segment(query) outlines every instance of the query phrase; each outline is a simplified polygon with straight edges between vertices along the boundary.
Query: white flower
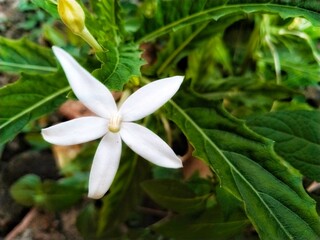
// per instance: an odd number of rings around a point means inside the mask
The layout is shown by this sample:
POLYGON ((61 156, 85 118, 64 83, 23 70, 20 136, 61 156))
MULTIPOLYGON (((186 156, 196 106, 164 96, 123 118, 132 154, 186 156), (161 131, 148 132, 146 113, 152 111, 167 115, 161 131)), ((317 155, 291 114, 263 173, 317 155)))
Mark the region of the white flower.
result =
POLYGON ((83 68, 65 51, 57 47, 53 47, 53 51, 63 68, 73 91, 80 101, 93 112, 97 116, 83 117, 71 120, 42 130, 42 134, 45 140, 53 144, 60 145, 71 145, 78 144, 97 139, 102 137, 94 157, 89 179, 89 191, 88 196, 92 198, 101 198, 108 190, 114 178, 119 165, 121 150, 122 140, 135 152, 147 160, 159 166, 170 168, 178 168, 182 167, 181 161, 175 154, 171 148, 158 136, 146 128, 133 122, 141 119, 155 111, 168 101, 178 90, 183 80, 183 76, 177 76, 155 81, 141 88, 126 99, 122 106, 118 109, 113 97, 110 91, 106 87, 83 68))

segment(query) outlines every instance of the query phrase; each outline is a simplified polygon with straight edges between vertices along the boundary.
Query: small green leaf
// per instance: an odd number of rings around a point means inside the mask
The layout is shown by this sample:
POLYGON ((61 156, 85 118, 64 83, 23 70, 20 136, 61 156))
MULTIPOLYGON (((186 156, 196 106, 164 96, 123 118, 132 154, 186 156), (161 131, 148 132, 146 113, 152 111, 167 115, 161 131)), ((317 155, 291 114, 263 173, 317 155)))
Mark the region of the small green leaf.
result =
POLYGON ((260 134, 275 141, 275 151, 304 175, 319 182, 320 180, 320 163, 319 159, 320 153, 320 111, 282 111, 280 112, 274 112, 263 115, 255 116, 248 118, 247 121, 248 126, 255 131, 260 134))
POLYGON ((87 186, 88 174, 77 174, 70 177, 60 179, 57 181, 47 180, 43 182, 41 194, 39 198, 42 201, 36 201, 35 204, 45 209, 52 211, 57 211, 65 209, 72 206, 82 198, 83 194, 87 192, 87 186))
POLYGON ((21 205, 30 206, 34 205, 35 199, 38 193, 41 189, 41 180, 39 176, 33 174, 29 174, 22 177, 16 182, 11 186, 10 191, 11 196, 21 205))
POLYGON ((128 44, 117 47, 111 43, 107 45, 107 51, 103 52, 97 53, 98 58, 102 63, 102 67, 94 71, 93 74, 111 90, 122 90, 123 86, 131 80, 134 81, 134 79, 140 77, 140 68, 143 63, 143 61, 140 56, 142 52, 138 49, 138 45, 132 44, 128 44))
POLYGON ((87 189, 86 185, 88 176, 87 175, 79 174, 66 178, 61 179, 57 181, 49 180, 41 181, 40 177, 32 174, 30 174, 21 178, 15 183, 12 186, 10 190, 12 197, 20 204, 28 206, 32 206, 32 205, 52 211, 57 211, 62 210, 71 206, 81 199, 83 194, 87 189))
POLYGON ((177 180, 162 179, 158 180, 149 180, 142 183, 141 185, 143 189, 150 197, 154 201, 158 204, 163 207, 179 213, 188 213, 201 211, 205 209, 208 200, 211 195, 198 196, 185 184, 177 180))

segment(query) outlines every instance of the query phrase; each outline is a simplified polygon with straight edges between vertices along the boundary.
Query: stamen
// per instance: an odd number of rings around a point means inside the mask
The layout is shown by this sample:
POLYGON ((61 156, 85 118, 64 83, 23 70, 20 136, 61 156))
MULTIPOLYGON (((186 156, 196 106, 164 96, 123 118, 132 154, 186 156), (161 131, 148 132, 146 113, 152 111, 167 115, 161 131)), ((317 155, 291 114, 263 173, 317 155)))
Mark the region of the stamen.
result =
POLYGON ((113 115, 110 119, 108 127, 109 131, 114 133, 119 132, 121 125, 121 116, 117 114, 113 115))

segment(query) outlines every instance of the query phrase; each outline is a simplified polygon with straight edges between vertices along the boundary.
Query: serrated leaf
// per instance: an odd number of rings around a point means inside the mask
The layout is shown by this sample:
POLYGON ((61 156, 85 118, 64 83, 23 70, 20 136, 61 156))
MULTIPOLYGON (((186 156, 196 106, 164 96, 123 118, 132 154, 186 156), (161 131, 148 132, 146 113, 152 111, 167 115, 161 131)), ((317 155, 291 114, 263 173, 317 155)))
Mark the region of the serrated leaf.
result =
POLYGON ((121 41, 122 36, 124 32, 123 31, 123 25, 120 13, 121 11, 120 4, 120 0, 109 1, 111 0, 102 0, 100 1, 92 1, 90 2, 92 10, 86 12, 86 22, 89 29, 92 33, 97 39, 103 47, 108 47, 108 43, 112 43, 118 46, 121 41))
POLYGON ((61 71, 53 74, 39 75, 22 74, 22 77, 15 83, 5 86, 0 89, 0 109, 4 109, 0 113, 0 144, 3 144, 13 138, 16 134, 20 132, 25 125, 30 121, 52 111, 65 101, 67 94, 71 89, 65 77, 61 71))
POLYGON ((319 158, 320 154, 320 112, 316 111, 282 111, 280 112, 274 112, 258 116, 253 116, 247 119, 248 126, 256 132, 275 141, 275 151, 304 175, 319 182, 320 180, 320 162, 319 158))
POLYGON ((31 74, 41 73, 42 74, 47 73, 51 73, 56 71, 56 63, 53 57, 52 51, 48 48, 42 47, 24 38, 17 40, 12 40, 0 37, 0 71, 12 72, 16 74, 20 72, 23 72, 31 74))
MULTIPOLYGON (((283 1, 271 0, 259 0, 243 1, 239 0, 231 1, 213 1, 207 0, 203 9, 202 6, 194 9, 189 9, 189 11, 182 11, 184 4, 177 5, 173 6, 169 4, 175 1, 169 1, 167 2, 172 8, 159 8, 163 5, 158 4, 157 14, 154 18, 146 17, 141 28, 145 30, 149 34, 145 34, 137 41, 144 42, 153 40, 156 38, 172 31, 176 31, 180 28, 201 22, 210 20, 214 20, 216 21, 223 17, 232 16, 237 14, 264 13, 270 13, 279 14, 282 18, 297 17, 305 17, 316 26, 320 26, 320 6, 318 0, 300 1, 298 2, 294 0, 283 1), (170 14, 176 17, 170 17, 170 14), (175 13, 181 13, 181 16, 175 13)), ((190 4, 196 1, 185 1, 190 4)))
POLYGON ((148 194, 151 199, 161 206, 173 211, 180 213, 188 213, 200 211, 205 209, 208 200, 211 195, 198 196, 185 184, 177 180, 162 179, 160 180, 152 180, 144 181, 141 185, 144 191, 148 194))
POLYGON ((107 45, 107 52, 96 53, 102 64, 101 68, 94 71, 93 74, 95 76, 106 85, 109 89, 118 91, 122 90, 123 86, 131 80, 140 77, 140 68, 143 63, 143 61, 140 56, 141 54, 140 50, 138 49, 138 45, 132 44, 122 45, 118 47, 111 43, 107 45))
POLYGON ((219 177, 221 185, 243 202, 247 215, 262 239, 317 239, 320 234, 319 218, 315 210, 315 203, 306 193, 301 184, 301 178, 284 165, 274 152, 272 142, 256 134, 247 128, 243 122, 233 117, 220 107, 218 102, 205 101, 194 97, 189 94, 182 94, 177 100, 180 105, 172 101, 167 106, 168 116, 179 126, 195 149, 195 155, 209 164, 219 177))

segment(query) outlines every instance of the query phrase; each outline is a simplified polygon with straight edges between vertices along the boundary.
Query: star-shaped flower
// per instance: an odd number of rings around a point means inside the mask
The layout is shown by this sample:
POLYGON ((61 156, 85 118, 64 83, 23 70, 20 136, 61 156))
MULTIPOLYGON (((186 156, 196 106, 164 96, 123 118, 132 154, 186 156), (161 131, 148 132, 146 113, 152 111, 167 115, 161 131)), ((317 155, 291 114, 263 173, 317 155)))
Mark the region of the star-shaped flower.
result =
POLYGON ((171 148, 159 137, 151 131, 144 127, 133 122, 141 119, 155 111, 168 101, 178 90, 183 80, 183 76, 177 76, 155 81, 141 88, 128 97, 119 109, 118 108, 111 93, 102 83, 97 80, 74 60, 73 57, 63 50, 57 47, 53 47, 53 51, 64 70, 71 87, 73 91, 79 100, 97 116, 82 117, 58 124, 48 128, 42 129, 42 134, 45 140, 53 144, 60 145, 72 145, 86 142, 97 139, 102 137, 94 157, 89 179, 89 191, 88 196, 92 198, 101 198, 108 190, 114 178, 119 165, 121 153, 122 139, 134 152, 153 163, 160 166, 170 168, 178 168, 182 167, 181 161, 175 154, 171 148))

